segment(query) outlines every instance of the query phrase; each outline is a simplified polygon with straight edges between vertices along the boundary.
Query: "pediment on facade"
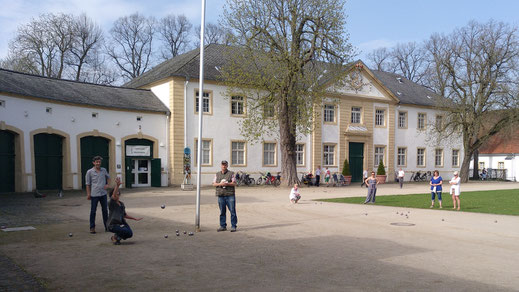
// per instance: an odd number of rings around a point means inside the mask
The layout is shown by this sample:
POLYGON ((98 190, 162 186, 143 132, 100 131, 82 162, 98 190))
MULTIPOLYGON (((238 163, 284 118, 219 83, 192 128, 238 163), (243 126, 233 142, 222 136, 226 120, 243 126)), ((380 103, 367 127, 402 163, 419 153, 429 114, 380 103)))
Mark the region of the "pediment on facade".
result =
POLYGON ((398 100, 370 71, 361 61, 357 61, 348 71, 345 78, 339 82, 329 85, 328 91, 336 95, 365 98, 376 99, 382 101, 398 102, 398 100))
POLYGON ((371 135, 371 134, 365 125, 349 125, 346 129, 344 133, 349 136, 367 136, 371 135))

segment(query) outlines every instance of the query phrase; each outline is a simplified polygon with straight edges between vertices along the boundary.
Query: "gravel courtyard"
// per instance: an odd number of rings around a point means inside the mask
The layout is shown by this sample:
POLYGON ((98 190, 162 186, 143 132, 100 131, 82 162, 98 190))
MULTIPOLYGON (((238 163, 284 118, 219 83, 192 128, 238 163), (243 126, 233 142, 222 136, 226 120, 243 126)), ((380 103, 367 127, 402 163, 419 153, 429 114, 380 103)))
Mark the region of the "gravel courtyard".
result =
MULTIPOLYGON (((218 209, 213 188, 203 188, 201 203, 201 232, 191 236, 181 233, 194 231, 196 191, 183 192, 177 188, 158 188, 123 190, 121 200, 127 205, 127 213, 145 218, 138 222, 129 220, 135 235, 120 246, 111 245, 110 233, 101 232, 102 220, 99 206, 97 216, 98 234, 89 234, 88 220, 90 203, 81 192, 65 192, 63 199, 48 193, 46 198, 36 199, 30 194, 0 195, 0 224, 5 227, 34 226, 34 231, 0 232, 0 273, 7 276, 0 280, 0 291, 76 290, 203 291, 412 291, 423 290, 446 291, 513 291, 519 289, 519 216, 509 216, 435 210, 410 209, 369 205, 355 205, 317 202, 313 199, 365 195, 366 189, 354 185, 341 188, 301 188, 302 200, 294 206, 288 202, 289 189, 269 187, 241 187, 237 189, 238 233, 218 232, 218 209), (180 236, 175 236, 175 230, 180 230, 180 236)), ((423 184, 405 184, 403 191, 394 184, 381 185, 377 195, 424 193, 424 200, 430 199, 423 184)), ((478 183, 463 184, 462 191, 519 188, 519 183, 478 183)))

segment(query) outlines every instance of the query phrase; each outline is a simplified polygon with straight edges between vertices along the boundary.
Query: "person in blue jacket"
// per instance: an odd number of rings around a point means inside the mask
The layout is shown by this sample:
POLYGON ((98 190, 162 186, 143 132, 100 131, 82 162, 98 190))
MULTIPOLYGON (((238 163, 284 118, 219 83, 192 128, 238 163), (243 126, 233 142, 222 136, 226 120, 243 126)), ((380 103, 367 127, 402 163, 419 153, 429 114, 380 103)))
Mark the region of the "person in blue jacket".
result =
POLYGON ((435 199, 435 195, 437 195, 439 204, 439 207, 442 208, 442 196, 441 198, 443 180, 441 176, 440 177, 439 172, 440 171, 436 170, 433 173, 433 177, 432 177, 430 182, 431 196, 431 204, 430 208, 434 208, 435 199))

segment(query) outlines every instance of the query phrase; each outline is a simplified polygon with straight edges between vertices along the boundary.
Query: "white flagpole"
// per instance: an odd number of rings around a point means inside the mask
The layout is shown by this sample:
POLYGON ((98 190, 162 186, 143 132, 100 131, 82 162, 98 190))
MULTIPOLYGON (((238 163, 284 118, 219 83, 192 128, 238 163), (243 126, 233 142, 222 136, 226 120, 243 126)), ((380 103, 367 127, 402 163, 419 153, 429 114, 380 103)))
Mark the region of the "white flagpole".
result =
POLYGON ((197 185, 196 208, 196 213, 195 228, 196 232, 200 232, 200 203, 201 181, 202 147, 202 133, 203 111, 203 93, 204 71, 204 41, 205 19, 205 13, 206 5, 205 0, 202 0, 201 30, 200 37, 200 66, 199 75, 198 108, 199 121, 197 153, 197 185))

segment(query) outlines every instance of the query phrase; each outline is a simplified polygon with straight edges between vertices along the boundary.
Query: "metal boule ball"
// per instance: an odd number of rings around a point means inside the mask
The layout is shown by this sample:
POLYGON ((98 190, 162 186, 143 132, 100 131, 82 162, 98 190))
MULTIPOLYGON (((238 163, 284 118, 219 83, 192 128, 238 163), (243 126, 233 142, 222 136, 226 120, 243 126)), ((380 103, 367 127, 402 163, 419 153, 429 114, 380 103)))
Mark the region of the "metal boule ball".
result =
POLYGON ((176 235, 177 236, 181 235, 177 232, 176 235))
POLYGON ((179 233, 179 230, 174 231, 177 233, 179 233))
POLYGON ((442 220, 443 221, 444 221, 443 217, 442 220))
POLYGON ((495 220, 494 223, 497 223, 499 221, 495 220))
POLYGON ((68 236, 71 237, 74 235, 71 233, 69 233, 68 236))
POLYGON ((193 236, 195 234, 193 232, 189 232, 189 236, 193 236))
POLYGON ((185 231, 183 231, 183 234, 187 234, 187 232, 185 231))
POLYGON ((165 207, 164 203, 162 206, 161 204, 161 208, 164 209, 165 207))
POLYGON ((167 233, 165 236, 164 234, 164 238, 168 238, 168 237, 167 233))

